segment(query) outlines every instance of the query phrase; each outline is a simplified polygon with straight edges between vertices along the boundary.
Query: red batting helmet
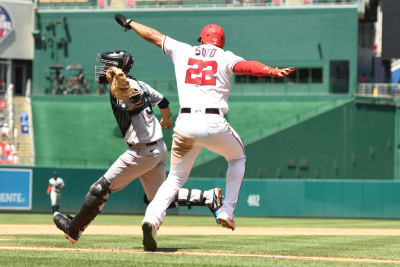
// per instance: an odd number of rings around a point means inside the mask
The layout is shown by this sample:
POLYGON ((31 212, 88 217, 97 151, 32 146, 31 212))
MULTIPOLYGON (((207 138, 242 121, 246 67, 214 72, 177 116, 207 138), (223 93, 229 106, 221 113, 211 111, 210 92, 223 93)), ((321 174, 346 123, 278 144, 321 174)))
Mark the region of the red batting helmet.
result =
POLYGON ((205 26, 201 32, 197 42, 201 42, 215 45, 221 48, 223 48, 225 43, 225 36, 223 28, 221 26, 214 24, 210 24, 206 26, 205 26))

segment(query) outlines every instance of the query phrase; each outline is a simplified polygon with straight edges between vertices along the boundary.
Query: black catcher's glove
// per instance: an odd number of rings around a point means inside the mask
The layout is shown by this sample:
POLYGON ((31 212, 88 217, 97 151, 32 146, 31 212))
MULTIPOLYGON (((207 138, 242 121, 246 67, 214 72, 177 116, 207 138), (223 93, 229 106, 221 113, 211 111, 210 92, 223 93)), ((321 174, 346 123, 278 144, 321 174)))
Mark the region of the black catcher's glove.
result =
POLYGON ((130 28, 129 24, 134 20, 130 19, 129 19, 123 15, 119 14, 115 14, 115 16, 114 17, 118 24, 119 24, 126 30, 124 31, 128 31, 130 28))

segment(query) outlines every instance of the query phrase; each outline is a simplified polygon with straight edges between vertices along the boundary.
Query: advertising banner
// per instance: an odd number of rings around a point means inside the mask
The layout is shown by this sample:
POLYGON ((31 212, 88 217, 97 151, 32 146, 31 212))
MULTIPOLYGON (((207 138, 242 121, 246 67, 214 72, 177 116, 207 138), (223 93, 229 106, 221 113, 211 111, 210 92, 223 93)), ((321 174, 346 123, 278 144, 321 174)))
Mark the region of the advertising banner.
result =
POLYGON ((32 170, 28 169, 0 169, 0 209, 7 210, 32 210, 32 170))

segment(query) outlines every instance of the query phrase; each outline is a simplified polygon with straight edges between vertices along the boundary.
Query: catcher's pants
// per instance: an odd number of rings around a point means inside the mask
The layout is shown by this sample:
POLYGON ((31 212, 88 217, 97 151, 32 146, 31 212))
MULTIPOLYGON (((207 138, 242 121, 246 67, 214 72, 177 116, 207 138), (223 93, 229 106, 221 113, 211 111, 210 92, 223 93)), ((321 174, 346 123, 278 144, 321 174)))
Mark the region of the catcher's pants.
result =
POLYGON ((55 206, 59 205, 61 198, 61 193, 59 192, 51 191, 50 194, 51 206, 55 206))
POLYGON ((110 188, 111 192, 116 192, 122 189, 139 176, 140 180, 148 199, 152 200, 161 184, 166 180, 165 166, 166 158, 168 153, 167 148, 163 140, 159 139, 156 144, 149 146, 145 146, 141 148, 131 148, 124 152, 112 165, 104 175, 105 179, 110 183, 110 188))
POLYGON ((175 124, 171 157, 171 168, 167 180, 162 184, 155 197, 148 207, 143 221, 151 222, 157 229, 163 221, 166 214, 166 210, 173 199, 178 189, 182 187, 189 175, 194 162, 203 146, 211 151, 221 155, 225 157, 229 164, 226 176, 226 191, 222 206, 219 211, 220 214, 225 213, 229 218, 233 218, 234 214, 234 207, 238 200, 239 193, 243 178, 245 169, 245 155, 243 145, 239 137, 222 115, 205 113, 203 109, 198 112, 182 113, 179 115, 175 124))

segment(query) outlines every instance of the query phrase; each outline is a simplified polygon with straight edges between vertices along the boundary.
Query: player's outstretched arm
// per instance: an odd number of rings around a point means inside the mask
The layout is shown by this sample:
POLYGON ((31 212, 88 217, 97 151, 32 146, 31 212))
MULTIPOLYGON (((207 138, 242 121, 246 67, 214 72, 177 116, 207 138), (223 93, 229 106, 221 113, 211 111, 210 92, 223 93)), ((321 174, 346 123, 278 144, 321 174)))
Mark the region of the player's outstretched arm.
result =
POLYGON ((257 61, 240 61, 234 65, 233 72, 236 74, 248 75, 257 76, 271 76, 279 78, 281 78, 289 75, 296 70, 294 67, 282 68, 280 69, 271 67, 257 61))
POLYGON ((140 36, 147 41, 161 48, 162 44, 163 34, 162 34, 158 31, 148 26, 138 23, 133 20, 126 17, 120 14, 115 14, 114 18, 125 30, 126 31, 130 29, 132 29, 140 36))

